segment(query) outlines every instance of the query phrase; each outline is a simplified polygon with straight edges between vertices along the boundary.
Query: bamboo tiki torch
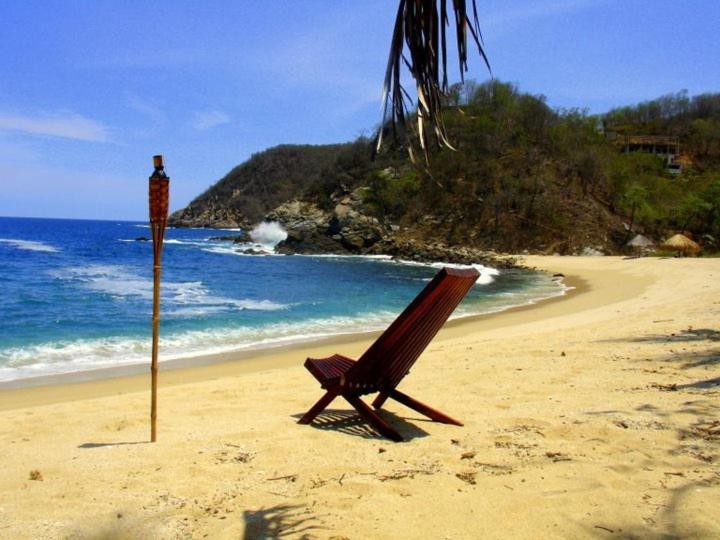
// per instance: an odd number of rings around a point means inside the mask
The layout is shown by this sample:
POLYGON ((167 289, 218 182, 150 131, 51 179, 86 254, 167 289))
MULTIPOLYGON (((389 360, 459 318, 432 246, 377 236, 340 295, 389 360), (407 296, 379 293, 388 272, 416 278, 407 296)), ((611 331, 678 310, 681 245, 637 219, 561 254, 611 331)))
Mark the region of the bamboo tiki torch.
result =
POLYGON ((160 295, 161 259, 164 236, 167 220, 169 201, 169 177, 165 174, 162 155, 155 155, 153 159, 154 170, 149 179, 149 206, 150 224, 152 232, 154 265, 153 270, 154 283, 153 294, 153 315, 152 319, 153 333, 151 371, 151 442, 156 442, 157 404, 158 352, 160 314, 160 295))

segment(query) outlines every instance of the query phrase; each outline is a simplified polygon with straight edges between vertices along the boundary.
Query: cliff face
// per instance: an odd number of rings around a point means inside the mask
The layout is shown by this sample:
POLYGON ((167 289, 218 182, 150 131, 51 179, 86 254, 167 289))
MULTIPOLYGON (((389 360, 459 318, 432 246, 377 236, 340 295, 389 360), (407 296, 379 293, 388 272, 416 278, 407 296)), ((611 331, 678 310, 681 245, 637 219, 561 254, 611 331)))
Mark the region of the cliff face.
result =
POLYGON ((310 184, 318 182, 321 175, 337 158, 339 152, 348 145, 339 144, 318 146, 306 145, 282 145, 254 155, 246 162, 236 167, 212 187, 196 198, 185 208, 173 213, 169 218, 169 225, 183 227, 208 227, 221 228, 246 227, 263 219, 265 214, 279 205, 301 195, 310 184))

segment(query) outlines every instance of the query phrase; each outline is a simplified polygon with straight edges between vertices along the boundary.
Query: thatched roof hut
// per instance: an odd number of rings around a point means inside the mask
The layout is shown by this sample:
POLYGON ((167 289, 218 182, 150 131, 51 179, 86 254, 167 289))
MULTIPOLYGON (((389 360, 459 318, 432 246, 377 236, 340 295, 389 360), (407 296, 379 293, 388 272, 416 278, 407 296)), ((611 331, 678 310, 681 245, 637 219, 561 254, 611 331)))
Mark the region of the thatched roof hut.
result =
POLYGON ((700 252, 701 248, 696 242, 681 234, 676 234, 664 242, 661 246, 664 249, 672 250, 685 255, 696 254, 700 252))

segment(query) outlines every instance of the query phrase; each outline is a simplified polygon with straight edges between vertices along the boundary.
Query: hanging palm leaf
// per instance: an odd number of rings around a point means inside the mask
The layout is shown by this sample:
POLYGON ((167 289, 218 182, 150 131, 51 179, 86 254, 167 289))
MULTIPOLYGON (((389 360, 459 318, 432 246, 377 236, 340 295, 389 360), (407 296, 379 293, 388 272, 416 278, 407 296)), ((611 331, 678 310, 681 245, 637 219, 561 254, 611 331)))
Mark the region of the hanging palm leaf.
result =
MULTIPOLYGON (((408 102, 413 101, 401 83, 400 77, 403 64, 407 67, 416 84, 417 96, 417 125, 409 128, 416 136, 428 162, 428 134, 432 133, 438 145, 452 148, 447 137, 441 114, 442 100, 448 89, 446 29, 449 25, 448 0, 400 0, 393 33, 383 91, 383 118, 377 137, 376 151, 381 148, 389 114, 391 131, 395 134, 408 128, 406 120, 409 115, 408 102), (407 45, 409 58, 403 53, 407 45)), ((483 47, 476 4, 475 0, 450 0, 454 14, 458 57, 461 80, 467 70, 467 37, 469 33, 486 65, 490 71, 489 62, 483 47), (472 4, 472 16, 468 12, 468 3, 472 4)), ((412 144, 407 144, 412 159, 412 144)))

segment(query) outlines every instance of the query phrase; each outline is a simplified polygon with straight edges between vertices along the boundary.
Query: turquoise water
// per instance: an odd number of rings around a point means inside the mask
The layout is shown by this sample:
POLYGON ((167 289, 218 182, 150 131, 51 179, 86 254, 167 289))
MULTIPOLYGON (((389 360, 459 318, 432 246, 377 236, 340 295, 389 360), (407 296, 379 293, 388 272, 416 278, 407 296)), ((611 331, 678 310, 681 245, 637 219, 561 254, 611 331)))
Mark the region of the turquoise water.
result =
MULTIPOLYGON (((265 347, 326 336, 384 328, 438 271, 433 266, 396 262, 380 257, 241 255, 232 243, 210 240, 214 236, 238 233, 201 229, 171 229, 167 231, 163 262, 161 360, 218 352, 265 347)), ((148 361, 150 353, 152 294, 152 244, 134 240, 151 234, 145 223, 15 218, 0 218, 0 381, 148 361)), ((502 270, 480 267, 481 279, 456 312, 457 316, 490 312, 564 293, 564 286, 544 274, 521 270, 502 270)), ((266 244, 253 246, 271 252, 273 234, 264 234, 266 244)))

